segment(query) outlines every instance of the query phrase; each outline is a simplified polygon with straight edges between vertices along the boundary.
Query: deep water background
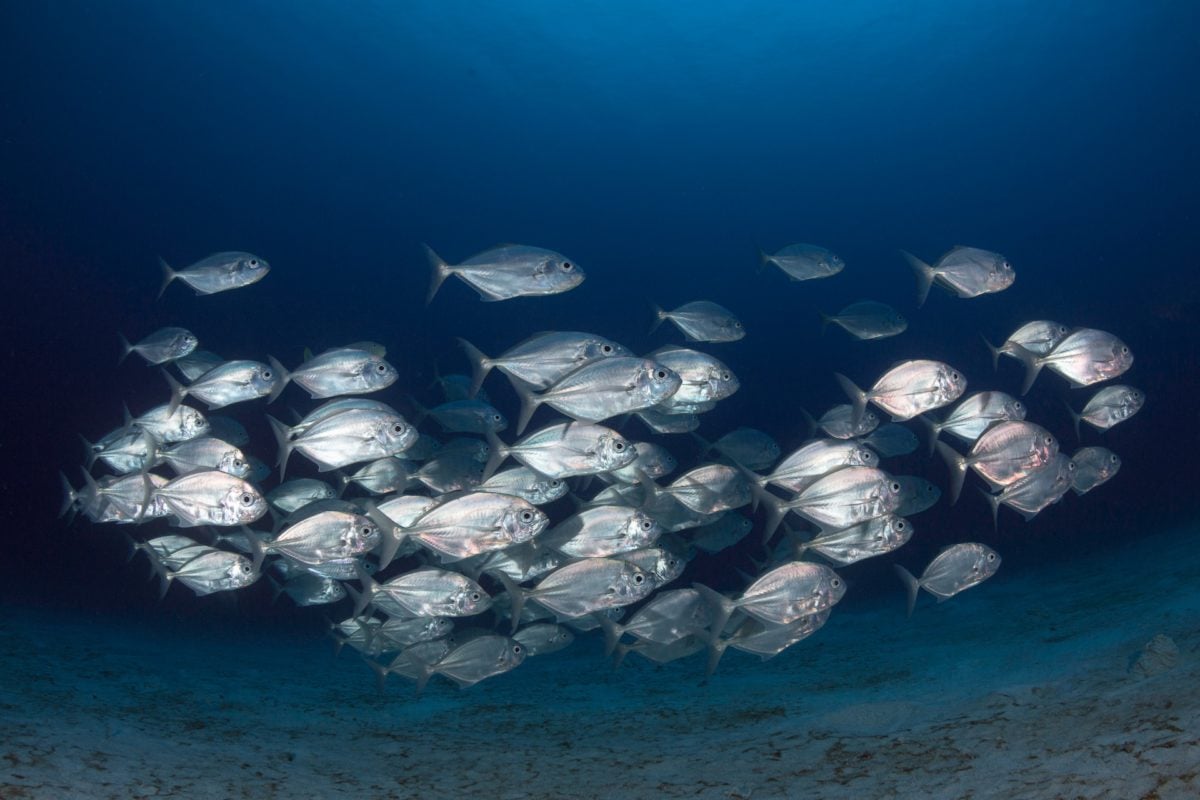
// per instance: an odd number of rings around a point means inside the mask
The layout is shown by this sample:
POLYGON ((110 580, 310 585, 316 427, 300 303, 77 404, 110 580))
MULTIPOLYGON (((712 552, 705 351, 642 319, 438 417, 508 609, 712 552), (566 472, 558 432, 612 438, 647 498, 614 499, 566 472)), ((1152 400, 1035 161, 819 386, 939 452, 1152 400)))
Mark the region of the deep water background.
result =
MULTIPOLYGON (((789 450, 806 435, 799 407, 817 412, 842 399, 831 374, 840 370, 864 385, 897 359, 942 358, 964 370, 972 389, 1019 389, 1019 372, 1010 360, 994 373, 979 334, 998 341, 1026 320, 1045 318, 1117 332, 1137 354, 1127 379, 1150 397, 1140 415, 1101 437, 1085 430, 1084 444, 1104 443, 1124 459, 1119 477, 1085 498, 1070 497, 1027 525, 1005 510, 994 534, 985 504, 972 494, 916 518, 918 535, 896 558, 916 570, 946 542, 982 539, 1003 552, 1004 574, 1145 536, 1195 517, 1200 226, 1198 219, 1200 7, 1188 2, 1011 2, 962 4, 929 2, 764 3, 356 3, 114 3, 53 2, 0 5, 0 248, 6 377, 0 428, 3 483, 0 596, 6 604, 190 617, 190 624, 254 625, 256 616, 309 626, 314 617, 269 605, 266 586, 249 588, 235 604, 174 589, 161 605, 140 568, 127 568, 117 529, 58 523, 58 470, 74 474, 83 459, 77 433, 95 439, 119 423, 122 400, 138 412, 166 399, 163 379, 133 360, 117 368, 117 331, 136 338, 166 324, 184 324, 221 355, 299 362, 301 352, 368 338, 386 343, 403 378, 382 397, 405 409, 408 391, 429 404, 434 374, 466 369, 452 338, 463 335, 492 355, 540 329, 595 330, 643 352, 680 337, 664 330, 648 336, 651 305, 713 298, 739 313, 750 333, 741 343, 707 347, 739 373, 743 389, 706 418, 700 432, 712 438, 742 423, 767 429, 789 450), (418 246, 425 241, 453 262, 503 240, 541 245, 571 255, 589 274, 580 290, 558 297, 485 304, 453 280, 426 309, 427 270, 418 246), (901 247, 932 260, 955 243, 997 249, 1014 262, 1018 282, 1005 293, 964 302, 937 290, 919 312, 901 247), (255 287, 208 298, 173 285, 159 302, 157 254, 179 265, 223 249, 249 249, 272 262, 272 273, 255 287), (891 302, 911 320, 907 334, 884 342, 856 343, 834 330, 821 337, 816 314, 865 297, 891 302), (756 272, 756 250, 803 240, 826 245, 846 258, 846 272, 828 281, 790 285, 778 271, 756 272)), ((1081 406, 1087 394, 1045 374, 1029 395, 1030 415, 1075 449, 1062 399, 1081 406)), ((902 602, 887 559, 849 569, 850 603, 902 602)), ((752 550, 697 566, 698 575, 732 587, 752 550)), ((275 456, 258 403, 234 410, 251 428, 258 457, 275 456)), ((906 467, 945 485, 942 464, 916 456, 906 467)), ((487 384, 496 402, 515 417, 511 391, 496 377, 487 384)), ((686 465, 696 450, 683 438, 671 447, 686 465)))

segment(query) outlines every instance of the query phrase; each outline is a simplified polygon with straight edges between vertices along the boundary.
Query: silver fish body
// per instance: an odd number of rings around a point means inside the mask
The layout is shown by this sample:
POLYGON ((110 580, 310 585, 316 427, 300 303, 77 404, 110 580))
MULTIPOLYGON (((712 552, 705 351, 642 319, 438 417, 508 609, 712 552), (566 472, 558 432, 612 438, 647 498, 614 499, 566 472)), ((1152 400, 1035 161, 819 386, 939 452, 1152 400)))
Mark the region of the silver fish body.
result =
POLYGON ((657 521, 639 509, 622 506, 601 506, 581 511, 567 518, 546 533, 542 539, 543 543, 569 556, 580 558, 609 556, 638 549, 652 545, 663 531, 657 521))
POLYGON ((1078 425, 1080 421, 1086 422, 1099 431, 1105 431, 1137 413, 1144 406, 1145 394, 1133 387, 1122 385, 1114 385, 1103 388, 1093 395, 1079 413, 1071 412, 1078 432, 1078 425))
POLYGON ((498 357, 489 358, 467 341, 459 340, 472 365, 472 377, 466 397, 477 397, 481 385, 488 372, 494 368, 538 390, 549 388, 567 375, 588 364, 605 358, 634 356, 632 351, 620 344, 596 334, 572 331, 551 331, 537 334, 514 346, 498 357))
POLYGON ((477 291, 482 301, 491 302, 525 296, 542 296, 566 292, 580 285, 585 278, 585 273, 576 262, 559 253, 541 248, 523 245, 504 245, 484 251, 456 265, 450 265, 426 245, 424 250, 433 272, 433 276, 426 303, 431 302, 441 284, 447 277, 454 275, 477 291))
POLYGON ((161 451, 164 461, 179 474, 214 469, 245 479, 250 473, 250 466, 241 450, 219 439, 211 437, 201 437, 178 443, 171 447, 161 451))
POLYGON ((810 550, 814 551, 840 565, 849 565, 868 558, 888 553, 904 545, 912 537, 913 525, 905 519, 895 514, 887 514, 844 529, 822 533, 810 541, 800 544, 797 548, 797 557, 810 550))
POLYGON ((801 492, 821 478, 844 467, 855 466, 878 467, 880 459, 871 448, 855 440, 819 439, 808 443, 785 457, 770 475, 759 478, 761 483, 770 483, 792 492, 801 492))
POLYGON ((830 324, 834 324, 842 328, 853 337, 860 340, 871 340, 891 337, 898 335, 907 329, 907 321, 904 316, 887 304, 875 301, 864 300, 850 304, 833 315, 821 315, 823 329, 830 324))
POLYGON ((869 391, 862 391, 843 375, 835 376, 854 405, 854 419, 860 419, 869 401, 891 414, 894 422, 903 421, 946 405, 958 399, 966 388, 966 378, 951 366, 942 362, 923 359, 902 362, 884 373, 873 385, 869 391))
POLYGON ((924 304, 931 286, 935 283, 947 289, 960 298, 970 298, 1001 291, 1012 285, 1015 280, 1015 272, 1010 262, 1000 254, 978 248, 958 246, 946 253, 932 266, 904 251, 900 251, 916 274, 918 287, 918 307, 924 304))
POLYGON ((473 492, 437 505, 416 521, 407 530, 408 535, 434 551, 455 560, 494 550, 499 550, 530 541, 547 527, 549 521, 545 513, 523 499, 515 496, 483 492, 473 492))
POLYGON ((272 365, 278 377, 272 396, 277 396, 288 382, 296 383, 308 392, 313 399, 324 399, 345 395, 370 393, 382 390, 393 384, 399 378, 396 369, 381 356, 368 351, 352 348, 337 348, 308 359, 290 373, 272 358, 272 365))
POLYGON ((417 439, 417 431, 396 412, 361 408, 352 408, 324 418, 306 427, 298 434, 272 417, 268 417, 280 448, 279 464, 281 480, 290 454, 293 450, 300 452, 315 463, 320 471, 327 471, 357 463, 399 454, 417 439))
POLYGON ((1072 489, 1079 495, 1084 494, 1111 479, 1120 470, 1121 460, 1114 452, 1102 447, 1084 447, 1076 451, 1071 458, 1077 467, 1072 479, 1072 489))
POLYGON ((785 246, 772 255, 760 250, 760 260, 763 266, 770 265, 777 266, 792 281, 801 281, 831 277, 842 271, 845 265, 843 259, 826 248, 810 244, 799 243, 785 246))
POLYGON ((152 365, 162 364, 187 356, 197 349, 198 343, 197 337, 187 329, 176 327, 165 327, 132 344, 121 336, 122 349, 121 362, 131 353, 136 353, 152 365))
POLYGON ((784 506, 810 521, 827 529, 843 529, 896 510, 900 505, 902 487, 895 479, 875 467, 845 467, 823 477, 811 485, 784 506))
POLYGON ((281 379, 280 375, 267 365, 252 360, 236 360, 227 362, 209 371, 185 387, 173 379, 168 373, 164 373, 173 393, 169 410, 174 411, 185 397, 197 397, 213 409, 272 395, 281 379))
POLYGON ((495 440, 492 445, 492 458, 485 473, 489 478, 496 465, 509 455, 536 472, 549 478, 560 479, 573 476, 603 473, 632 463, 638 457, 635 448, 616 431, 603 426, 579 422, 553 424, 530 434, 513 445, 504 445, 495 440))
POLYGON ((203 525, 232 526, 252 523, 267 513, 267 502, 253 485, 242 479, 217 470, 206 470, 183 475, 152 491, 151 498, 162 500, 170 513, 176 517, 182 527, 190 527, 203 525))
POLYGON ((905 584, 908 594, 908 614, 912 613, 919 589, 924 589, 934 595, 940 602, 980 583, 995 574, 1000 564, 1001 558, 993 549, 978 543, 964 543, 951 546, 942 551, 927 567, 919 579, 910 574, 902 567, 895 565, 895 569, 905 584))
POLYGON ((201 296, 243 287, 260 281, 270 271, 270 265, 264 260, 250 253, 235 251, 225 251, 208 256, 184 268, 175 270, 160 257, 159 262, 163 272, 163 282, 159 292, 160 297, 173 280, 180 280, 201 296))
POLYGON ((518 434, 523 431, 533 413, 539 405, 546 404, 563 414, 579 421, 599 422, 620 414, 652 407, 674 394, 681 386, 681 379, 676 373, 654 360, 634 357, 615 357, 591 363, 570 374, 540 394, 535 394, 524 387, 514 385, 522 401, 521 415, 517 428, 518 434))
POLYGON ((656 318, 652 330, 665 320, 669 320, 682 332, 689 341, 718 343, 736 341, 745 337, 745 330, 742 322, 727 309, 714 302, 708 301, 692 301, 670 311, 655 307, 656 318))
POLYGON ((330 510, 313 515, 284 529, 274 540, 264 544, 264 552, 279 554, 307 565, 318 565, 334 561, 346 561, 363 555, 378 547, 381 538, 379 528, 367 517, 357 514, 330 510))

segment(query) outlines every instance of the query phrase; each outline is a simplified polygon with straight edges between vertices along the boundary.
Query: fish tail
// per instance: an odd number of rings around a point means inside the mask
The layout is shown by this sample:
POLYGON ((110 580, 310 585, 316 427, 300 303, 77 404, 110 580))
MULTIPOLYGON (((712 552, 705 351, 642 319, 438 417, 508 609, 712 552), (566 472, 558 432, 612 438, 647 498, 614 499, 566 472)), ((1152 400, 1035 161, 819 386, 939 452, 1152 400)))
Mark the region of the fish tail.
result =
POLYGON ((131 535, 126 532, 122 531, 123 538, 127 546, 126 561, 125 563, 128 564, 132 561, 141 547, 133 538, 131 535))
POLYGON ((431 269, 431 283, 426 298, 426 306, 431 303, 444 280, 454 272, 451 266, 446 262, 430 247, 426 244, 421 244, 431 269))
POLYGON ((378 585, 374 581, 361 563, 355 563, 356 575, 362 587, 361 592, 355 592, 347 584, 343 584, 351 594, 356 603, 350 618, 359 617, 371 604, 378 585))
POLYGON ((613 667, 614 671, 618 669, 630 650, 630 645, 624 644, 622 643, 617 645, 614 652, 613 661, 613 667))
POLYGON ((158 261, 163 274, 163 279, 156 299, 160 299, 163 295, 167 287, 178 277, 178 273, 170 267, 170 265, 159 255, 158 261))
POLYGON ((160 580, 159 591, 159 600, 161 601, 165 596, 169 589, 174 576, 167 568, 156 552, 152 548, 147 548, 146 552, 152 568, 151 579, 156 577, 160 580))
POLYGON ((267 553, 267 548, 258 532, 252 530, 248 527, 242 524, 241 529, 248 543, 251 550, 252 560, 252 571, 258 573, 267 553))
POLYGON ((861 421, 865 412, 868 398, 867 393, 862 390, 847 377, 839 373, 835 373, 835 378, 853 405, 853 413, 852 418, 854 425, 858 425, 861 421))
POLYGON ((122 417, 123 421, 122 426, 122 432, 129 432, 134 426, 134 420, 130 411, 129 410, 128 405, 123 402, 122 405, 122 417))
POLYGON ((519 436, 523 433, 535 411, 542 401, 540 397, 535 393, 532 387, 513 376, 509 376, 512 385, 520 401, 520 409, 515 433, 519 436))
POLYGON ((823 337, 830 323, 834 321, 832 317, 819 310, 818 309, 818 314, 821 320, 821 326, 820 335, 823 337))
POLYGON ((714 613, 714 617, 710 629, 708 640, 710 645, 720 640, 720 635, 733 612, 737 607, 737 602, 728 598, 704 584, 693 582, 692 587, 709 603, 714 613))
MULTIPOLYGON (((72 486, 64 473, 60 471, 60 480, 64 495, 58 516, 60 519, 64 517, 73 510, 78 499, 78 495, 72 486)), ((73 521, 73 514, 68 522, 73 521)))
POLYGON ((390 564, 403 541, 406 537, 404 530, 382 512, 374 500, 369 499, 362 502, 365 511, 365 515, 373 521, 379 529, 381 536, 381 542, 379 546, 379 570, 385 569, 390 564))
POLYGON ((910 572, 900 565, 896 564, 894 568, 898 576, 904 584, 907 594, 907 616, 911 617, 915 606, 920 586, 918 579, 913 576, 910 572))
POLYGON ((760 487, 761 493, 760 501, 767 507, 766 516, 762 538, 763 546, 767 545, 786 516, 788 510, 782 500, 760 487))
POLYGON ((85 466, 86 470, 90 471, 94 465, 99 455, 95 444, 91 442, 81 434, 78 435, 85 448, 85 466))
POLYGON ((707 681, 715 672, 725 652, 729 645, 729 641, 719 638, 709 642, 708 649, 708 656, 704 680, 707 681))
POLYGON ((928 452, 931 457, 934 454, 936 445, 943 427, 943 423, 937 421, 930 416, 926 415, 921 415, 917 418, 920 419, 924 425, 929 438, 929 447, 928 452))
POLYGON ((1008 353, 1018 359, 1025 367, 1025 374, 1020 393, 1023 397, 1029 391, 1036 379, 1044 363, 1042 359, 1034 353, 1019 345, 1015 345, 1008 353))
POLYGON ((268 396, 268 403, 272 402, 278 398, 283 391, 287 384, 291 381, 292 375, 275 357, 268 355, 268 362, 272 369, 276 374, 276 381, 271 391, 268 396))
POLYGON ((698 456, 698 457, 702 457, 712 450, 713 444, 694 432, 690 432, 690 436, 700 445, 702 449, 698 456))
POLYGON ((802 406, 798 406, 798 409, 804 420, 806 425, 806 439, 812 439, 818 428, 817 420, 802 406))
POLYGON ((162 373, 170 388, 171 396, 168 406, 168 416, 173 416, 178 409, 182 401, 187 394, 187 388, 182 385, 168 372, 164 369, 162 373))
POLYGON ((509 596, 511 607, 511 632, 515 633, 519 625, 521 614, 529 592, 521 586, 503 571, 496 571, 495 575, 502 583, 509 596))
POLYGON ((625 631, 624 627, 619 625, 606 615, 598 612, 592 615, 595 620, 599 623, 603 631, 605 639, 605 657, 611 657, 625 631))
POLYGON ((117 362, 118 365, 122 364, 124 361, 133 350, 133 346, 123 334, 123 333, 118 332, 118 336, 121 348, 121 352, 117 362))
POLYGON ((390 672, 389 668, 364 655, 360 657, 374 673, 376 677, 376 688, 378 693, 382 695, 385 691, 387 677, 390 672))
POLYGON ((277 465, 280 470, 280 482, 284 480, 287 461, 293 449, 293 445, 290 439, 290 427, 270 415, 266 415, 271 428, 276 439, 279 451, 277 465))
POLYGON ((284 593, 284 585, 271 574, 267 574, 266 578, 271 588, 272 595, 271 600, 271 606, 273 606, 277 603, 279 598, 284 593))
POLYGON ((475 397, 478 393, 487 375, 493 367, 493 361, 477 348, 464 338, 458 338, 458 342, 464 351, 471 365, 472 377, 470 396, 475 397))
POLYGON ((989 504, 991 512, 993 524, 993 531, 998 533, 998 511, 1000 504, 1000 495, 991 493, 979 487, 979 492, 989 504))
POLYGON ((1074 430, 1077 440, 1081 440, 1080 423, 1083 415, 1075 412, 1069 402, 1063 401, 1064 406, 1072 418, 1074 430))
POLYGON ((980 334, 981 339, 990 352, 992 357, 994 370, 998 370, 999 358, 1002 351, 1002 348, 995 346, 984 336, 980 334))
POLYGON ((84 488, 90 495, 97 498, 97 516, 101 515, 107 506, 112 504, 111 498, 103 492, 91 474, 86 469, 82 473, 85 481, 84 488))
POLYGON ((410 396, 409 401, 414 410, 413 426, 418 426, 429 416, 430 410, 424 406, 414 397, 410 396))
POLYGON ((495 431, 489 428, 485 432, 485 437, 489 445, 489 456, 482 474, 482 482, 489 480, 510 453, 510 448, 503 443, 495 431))
POLYGON ((756 246, 757 254, 758 252, 759 262, 756 270, 756 274, 762 274, 768 264, 770 264, 772 260, 772 256, 768 253, 760 246, 756 246))
POLYGON ((652 309, 655 318, 649 329, 649 333, 653 333, 661 324, 664 320, 668 318, 668 312, 664 311, 657 303, 651 303, 652 309))
POLYGON ((936 274, 932 267, 906 251, 902 250, 900 252, 913 270, 917 280, 917 306, 921 307, 926 300, 936 274))
POLYGON ((950 492, 950 505, 956 504, 964 483, 968 464, 967 459, 943 442, 936 442, 936 449, 945 461, 949 470, 951 479, 950 492))

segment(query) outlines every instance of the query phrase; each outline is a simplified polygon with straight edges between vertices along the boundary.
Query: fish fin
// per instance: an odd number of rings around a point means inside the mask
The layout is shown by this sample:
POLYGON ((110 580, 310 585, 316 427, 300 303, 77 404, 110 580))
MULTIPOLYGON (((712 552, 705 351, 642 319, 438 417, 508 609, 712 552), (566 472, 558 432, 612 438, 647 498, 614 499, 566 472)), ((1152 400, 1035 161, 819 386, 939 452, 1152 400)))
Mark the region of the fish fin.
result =
POLYGON ((123 333, 118 332, 118 336, 121 347, 121 353, 117 362, 118 365, 122 364, 124 361, 133 350, 133 346, 123 334, 123 333))
POLYGON ((163 280, 156 299, 160 299, 171 282, 178 277, 178 273, 170 267, 170 265, 159 255, 158 261, 163 274, 163 280))
POLYGON ((624 644, 618 644, 615 649, 613 659, 613 667, 614 671, 618 669, 628 653, 630 652, 630 645, 624 644))
POLYGON ((944 442, 937 442, 935 446, 938 452, 946 462, 951 477, 950 496, 950 505, 956 504, 964 483, 968 465, 967 459, 944 442))
POLYGON ((759 262, 755 273, 761 275, 765 269, 767 265, 771 263, 772 259, 772 255, 768 253, 760 246, 755 246, 759 257, 759 262))
POLYGON ((914 610, 920 586, 918 579, 902 566, 896 564, 892 566, 904 584, 907 594, 907 616, 910 618, 914 610))
POLYGON ((489 457, 483 470, 481 482, 485 482, 491 478, 510 453, 510 449, 501 441, 497 433, 488 427, 485 431, 485 437, 489 447, 489 457))
MULTIPOLYGON (((64 473, 60 471, 60 479, 64 494, 64 498, 58 516, 61 519, 71 512, 78 498, 77 494, 64 473)), ((72 513, 71 520, 68 520, 68 526, 75 516, 72 513)))
POLYGON ((252 572, 258 572, 265 558, 267 551, 261 538, 258 532, 251 530, 248 526, 242 525, 241 529, 251 549, 252 561, 252 572))
POLYGON ((423 405, 414 396, 409 396, 409 402, 414 410, 414 417, 412 423, 414 426, 418 426, 430 415, 430 410, 423 405))
POLYGON ((274 386, 268 396, 268 403, 272 402, 278 398, 286 386, 291 380, 291 374, 277 359, 268 354, 268 362, 273 370, 276 372, 276 381, 274 386))
POLYGON ((378 526, 381 536, 381 541, 379 547, 379 569, 383 570, 392 562, 396 553, 406 537, 405 531, 378 508, 377 502, 368 499, 364 504, 367 516, 378 526))
POLYGON ((89 471, 92 469, 99 455, 95 444, 91 442, 81 434, 77 434, 79 438, 84 445, 85 449, 85 469, 89 471))
POLYGON ((289 427, 270 415, 266 415, 271 428, 275 436, 279 450, 277 465, 280 471, 279 479, 282 483, 285 476, 286 464, 294 446, 290 440, 291 431, 289 427))
POLYGON ((422 247, 431 269, 431 283, 426 298, 426 305, 431 304, 438 290, 446 278, 452 274, 453 270, 431 247, 423 243, 422 247))
POLYGON ((477 395, 487 375, 493 367, 493 362, 481 351, 464 338, 458 338, 458 342, 464 351, 470 363, 472 372, 472 380, 470 394, 472 398, 477 395))
POLYGON ((989 505, 993 523, 993 531, 998 533, 998 511, 1000 504, 1000 495, 989 492, 982 488, 978 488, 978 492, 982 495, 989 505))
POLYGON ((980 338, 988 349, 992 357, 994 370, 998 370, 999 361, 999 357, 1001 353, 1001 348, 993 345, 986 337, 980 334, 980 338))
POLYGON ((929 438, 929 446, 928 455, 933 455, 944 423, 936 421, 931 415, 923 415, 918 417, 924 425, 929 438))
POLYGON ((1064 400, 1063 405, 1071 416, 1077 441, 1081 439, 1080 422, 1082 418, 1082 414, 1075 412, 1070 403, 1064 400))
POLYGON ((768 492, 764 488, 760 487, 762 493, 761 502, 768 508, 761 542, 765 546, 769 543, 780 524, 786 516, 788 510, 781 499, 768 492))
POLYGON ((517 379, 509 376, 512 385, 520 400, 520 409, 515 433, 519 436, 523 433, 533 415, 542 401, 541 397, 535 393, 532 387, 517 379))
POLYGON ((840 373, 835 373, 835 378, 853 405, 853 412, 852 416, 853 424, 857 426, 861 422, 866 409, 868 398, 867 393, 862 390, 848 378, 840 373))
POLYGON ((1027 349, 1019 345, 1014 345, 1013 350, 1009 353, 1022 362, 1026 370, 1020 393, 1023 397, 1029 391, 1036 379, 1044 363, 1043 359, 1027 349))
POLYGON ((186 396, 188 390, 168 372, 162 369, 162 374, 170 387, 171 395, 168 406, 168 416, 173 416, 178 409, 182 401, 186 396))
POLYGON ((655 318, 650 327, 649 333, 653 333, 661 324, 664 320, 668 318, 668 314, 659 305, 652 303, 651 305, 655 318))
POLYGON ((508 592, 511 604, 511 633, 515 633, 519 625, 522 610, 527 599, 528 591, 521 586, 504 572, 499 571, 494 574, 500 581, 508 592))
POLYGON ((603 631, 605 639, 605 657, 611 657, 624 633, 625 628, 616 623, 606 615, 602 613, 597 612, 592 614, 593 618, 599 623, 603 631))
POLYGON ((272 595, 271 600, 271 605, 273 606, 277 603, 279 598, 284 593, 284 584, 282 583, 272 575, 267 572, 266 577, 267 581, 271 588, 272 595))
POLYGON ((690 432, 690 436, 700 445, 702 449, 698 455, 701 458, 713 449, 713 443, 705 439, 695 432, 690 432))
POLYGON ((806 439, 812 439, 818 430, 818 422, 805 408, 799 406, 797 407, 805 422, 806 426, 806 439))
MULTIPOLYGON (((354 618, 359 617, 371 604, 378 585, 373 579, 361 563, 355 563, 355 569, 357 578, 362 586, 362 592, 354 592, 355 607, 350 617, 354 618)), ((352 588, 344 584, 349 592, 353 592, 352 588)))
POLYGON ((376 678, 376 688, 378 693, 382 695, 385 691, 386 679, 390 672, 389 668, 364 655, 359 655, 362 659, 372 670, 375 674, 376 678))
POLYGON ((913 270, 917 280, 917 304, 918 308, 922 306, 926 300, 936 274, 934 268, 914 256, 906 251, 902 250, 900 252, 913 270))
POLYGON ((695 582, 691 585, 712 607, 714 616, 710 629, 708 640, 710 644, 719 640, 720 635, 729 619, 738 606, 737 602, 728 598, 704 584, 695 582))
POLYGON ((122 420, 123 418, 122 432, 129 432, 134 426, 134 420, 127 404, 123 402, 122 405, 122 420))
POLYGON ((718 638, 709 642, 708 647, 708 656, 704 680, 707 681, 715 672, 724 654, 730 643, 728 640, 718 638))
POLYGON ((835 320, 830 316, 819 310, 818 309, 818 314, 821 320, 821 325, 820 336, 823 337, 829 324, 835 320))

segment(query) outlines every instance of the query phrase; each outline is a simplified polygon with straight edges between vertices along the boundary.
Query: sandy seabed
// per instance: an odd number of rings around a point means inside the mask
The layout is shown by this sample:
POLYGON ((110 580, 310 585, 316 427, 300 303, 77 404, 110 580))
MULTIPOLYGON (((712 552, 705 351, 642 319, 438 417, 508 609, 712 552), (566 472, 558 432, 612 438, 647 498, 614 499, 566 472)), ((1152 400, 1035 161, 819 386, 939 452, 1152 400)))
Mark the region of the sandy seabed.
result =
POLYGON ((331 643, 252 620, 225 628, 170 621, 166 613, 127 620, 10 605, 0 614, 0 798, 76 798, 481 798, 820 798, 1086 798, 1188 800, 1200 797, 1200 564, 1194 530, 1178 530, 1063 563, 1005 574, 940 606, 925 596, 912 620, 904 620, 900 584, 894 601, 839 608, 821 632, 768 663, 730 650, 715 677, 702 686, 703 656, 659 667, 631 655, 616 673, 607 666, 598 635, 583 636, 567 651, 528 660, 519 670, 461 691, 438 678, 419 699, 402 679, 393 679, 380 696, 370 672, 349 649, 333 660, 331 643), (1161 633, 1179 653, 1134 668, 1148 641, 1161 633))

